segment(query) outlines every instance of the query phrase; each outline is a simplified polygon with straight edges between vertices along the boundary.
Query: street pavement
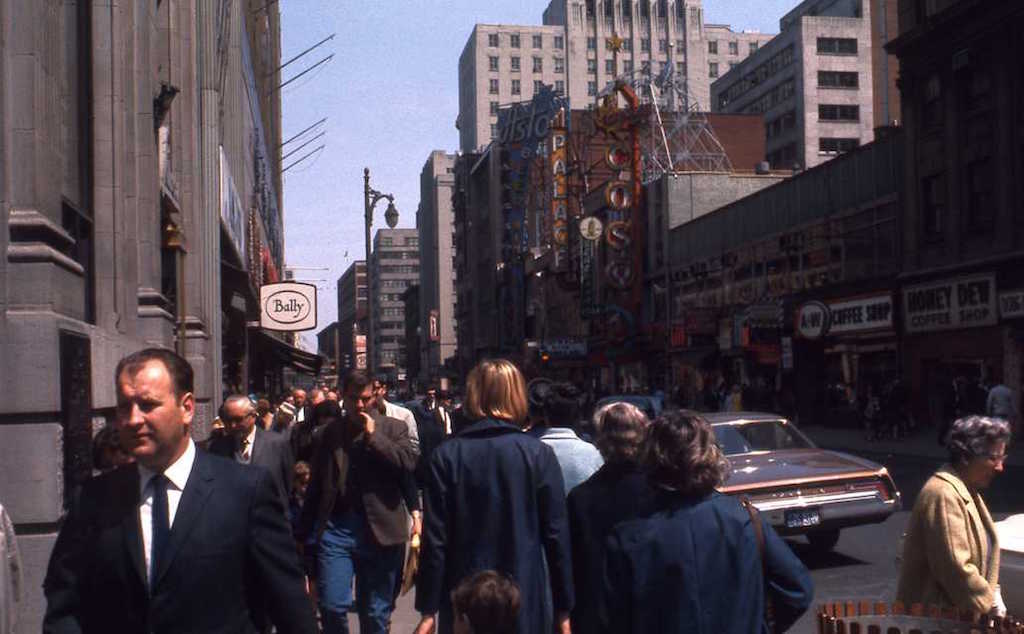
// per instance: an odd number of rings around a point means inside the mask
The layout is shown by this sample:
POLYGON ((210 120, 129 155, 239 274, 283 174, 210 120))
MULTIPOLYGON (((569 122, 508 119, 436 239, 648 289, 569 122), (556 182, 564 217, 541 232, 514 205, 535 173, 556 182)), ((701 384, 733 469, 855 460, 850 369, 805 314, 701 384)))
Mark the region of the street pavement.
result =
MULTIPOLYGON (((803 634, 816 632, 814 607, 826 602, 844 600, 892 601, 895 594, 903 536, 914 501, 926 480, 946 459, 945 451, 938 446, 931 430, 926 430, 907 440, 867 443, 859 430, 809 427, 801 429, 820 446, 852 453, 875 461, 887 467, 903 496, 904 509, 882 523, 845 529, 833 552, 822 554, 813 552, 802 538, 786 540, 811 571, 815 586, 815 598, 812 609, 789 631, 803 634)), ((1024 512, 1024 490, 1019 483, 1024 481, 1024 455, 1020 448, 1012 448, 1010 461, 983 496, 997 521, 1010 514, 1024 512)), ((393 620, 392 632, 406 634, 413 631, 419 619, 413 608, 413 592, 399 600, 393 620)), ((359 632, 353 617, 353 632, 359 632)))

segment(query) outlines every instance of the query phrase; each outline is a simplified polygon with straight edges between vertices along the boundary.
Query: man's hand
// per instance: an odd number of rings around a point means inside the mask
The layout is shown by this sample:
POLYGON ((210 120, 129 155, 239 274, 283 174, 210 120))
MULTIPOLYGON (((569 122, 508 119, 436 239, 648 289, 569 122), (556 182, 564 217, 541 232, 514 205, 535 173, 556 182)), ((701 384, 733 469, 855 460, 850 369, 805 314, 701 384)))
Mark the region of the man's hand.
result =
POLYGON ((421 621, 413 634, 432 634, 435 630, 435 615, 423 615, 421 621))
POLYGON ((422 513, 418 511, 412 511, 412 521, 411 532, 410 537, 417 536, 422 534, 422 513))
POLYGON ((375 421, 369 414, 365 412, 361 412, 360 417, 363 423, 364 430, 367 435, 372 435, 375 431, 375 421))
POLYGON ((568 612, 559 612, 556 616, 556 631, 560 634, 571 634, 571 630, 570 617, 568 612))

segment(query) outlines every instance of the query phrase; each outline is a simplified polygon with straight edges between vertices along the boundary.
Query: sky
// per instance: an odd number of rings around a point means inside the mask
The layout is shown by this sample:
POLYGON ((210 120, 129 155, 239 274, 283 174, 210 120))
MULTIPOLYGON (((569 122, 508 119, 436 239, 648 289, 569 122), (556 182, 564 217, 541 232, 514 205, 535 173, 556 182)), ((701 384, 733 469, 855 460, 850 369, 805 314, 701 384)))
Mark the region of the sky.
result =
MULTIPOLYGON (((363 167, 371 169, 371 188, 394 194, 400 217, 398 227, 414 227, 419 197, 419 175, 431 150, 439 149, 451 152, 458 150, 458 133, 454 126, 458 110, 457 70, 459 57, 475 23, 540 24, 547 0, 280 0, 283 62, 335 32, 336 38, 285 68, 281 77, 288 80, 333 52, 334 59, 282 89, 283 133, 285 140, 326 116, 326 136, 285 160, 285 166, 325 142, 324 149, 288 170, 284 176, 285 261, 295 272, 296 279, 318 284, 318 331, 337 319, 336 282, 349 265, 364 256, 363 167)), ((704 0, 705 22, 776 33, 779 18, 797 4, 799 0, 704 0)), ((384 200, 375 212, 374 231, 384 226, 384 200)), ((315 337, 309 332, 302 337, 305 346, 315 350, 315 337)), ((286 153, 301 145, 306 137, 285 147, 286 153)))

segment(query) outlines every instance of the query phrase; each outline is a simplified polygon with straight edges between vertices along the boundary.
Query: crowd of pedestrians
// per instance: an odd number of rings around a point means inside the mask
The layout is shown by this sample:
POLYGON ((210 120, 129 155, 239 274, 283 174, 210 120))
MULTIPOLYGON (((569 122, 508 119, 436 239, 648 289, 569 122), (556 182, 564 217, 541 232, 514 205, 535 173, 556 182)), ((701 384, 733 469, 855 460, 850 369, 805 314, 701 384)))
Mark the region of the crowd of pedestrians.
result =
MULTIPOLYGON (((422 616, 415 634, 675 632, 750 633, 787 630, 809 606, 814 592, 808 570, 749 503, 717 492, 730 469, 707 422, 693 411, 668 410, 653 420, 632 404, 614 403, 599 408, 585 427, 578 388, 548 381, 527 384, 515 365, 505 360, 483 361, 467 375, 463 402, 453 407, 451 395, 437 390, 404 405, 388 401, 388 382, 356 370, 345 375, 339 390, 295 390, 279 401, 229 394, 219 409, 215 435, 197 447, 190 434, 195 408, 189 363, 168 350, 148 349, 123 359, 116 370, 117 425, 96 437, 97 473, 78 493, 62 528, 47 571, 45 632, 348 632, 349 614, 357 616, 363 634, 387 633, 400 590, 415 584, 415 606, 422 616)), ((1010 431, 1004 420, 972 417, 956 421, 948 438, 952 461, 929 481, 914 507, 900 581, 900 599, 999 613, 998 541, 980 493, 1001 468, 1010 431)))

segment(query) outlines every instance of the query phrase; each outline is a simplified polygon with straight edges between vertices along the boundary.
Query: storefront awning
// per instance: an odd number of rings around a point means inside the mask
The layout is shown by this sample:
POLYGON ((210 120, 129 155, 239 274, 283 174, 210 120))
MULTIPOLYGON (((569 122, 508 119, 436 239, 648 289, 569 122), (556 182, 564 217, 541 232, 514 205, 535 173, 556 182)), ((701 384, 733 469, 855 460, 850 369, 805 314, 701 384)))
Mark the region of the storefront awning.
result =
POLYGON ((275 364, 283 366, 289 366, 300 372, 317 376, 325 359, 319 355, 299 349, 257 328, 252 328, 250 332, 250 339, 251 355, 256 356, 265 364, 275 364))

